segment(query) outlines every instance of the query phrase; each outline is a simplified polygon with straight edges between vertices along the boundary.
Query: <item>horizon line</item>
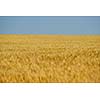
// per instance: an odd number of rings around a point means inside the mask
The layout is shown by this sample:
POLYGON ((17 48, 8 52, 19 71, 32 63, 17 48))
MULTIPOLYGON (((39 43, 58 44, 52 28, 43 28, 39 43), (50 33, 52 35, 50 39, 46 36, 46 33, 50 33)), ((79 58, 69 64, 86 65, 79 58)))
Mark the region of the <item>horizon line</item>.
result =
POLYGON ((73 34, 69 33, 70 34, 66 33, 0 33, 0 34, 4 35, 2 34, 6 34, 9 35, 7 34, 18 35, 22 34, 33 35, 100 35, 100 33, 94 33, 96 34, 92 33, 87 33, 89 34, 85 33, 86 34, 82 33, 84 34, 78 33, 79 34, 71 33, 73 34))

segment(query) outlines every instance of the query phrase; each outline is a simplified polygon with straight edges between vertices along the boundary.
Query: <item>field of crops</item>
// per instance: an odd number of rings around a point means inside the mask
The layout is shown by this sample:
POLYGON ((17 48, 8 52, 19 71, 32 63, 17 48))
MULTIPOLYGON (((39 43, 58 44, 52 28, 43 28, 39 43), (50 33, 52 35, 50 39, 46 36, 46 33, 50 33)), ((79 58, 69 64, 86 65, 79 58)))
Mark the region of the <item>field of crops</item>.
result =
POLYGON ((4 34, 6 35, 1 34, 0 37, 0 82, 49 82, 100 82, 100 35, 88 36, 90 35, 83 36, 79 35, 81 36, 75 35, 77 36, 63 35, 29 35, 25 34, 21 35, 22 34, 16 35, 12 34, 14 35, 8 34, 10 35, 4 34))

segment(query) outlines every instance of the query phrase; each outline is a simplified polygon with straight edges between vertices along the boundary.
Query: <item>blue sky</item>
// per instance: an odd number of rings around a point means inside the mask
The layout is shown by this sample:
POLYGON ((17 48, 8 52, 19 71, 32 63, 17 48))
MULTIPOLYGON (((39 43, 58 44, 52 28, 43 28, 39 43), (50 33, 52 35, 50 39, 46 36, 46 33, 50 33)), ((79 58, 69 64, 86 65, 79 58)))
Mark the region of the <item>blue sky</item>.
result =
POLYGON ((0 34, 24 34, 22 33, 33 34, 31 33, 36 34, 100 34, 100 17, 98 16, 0 16, 0 34))

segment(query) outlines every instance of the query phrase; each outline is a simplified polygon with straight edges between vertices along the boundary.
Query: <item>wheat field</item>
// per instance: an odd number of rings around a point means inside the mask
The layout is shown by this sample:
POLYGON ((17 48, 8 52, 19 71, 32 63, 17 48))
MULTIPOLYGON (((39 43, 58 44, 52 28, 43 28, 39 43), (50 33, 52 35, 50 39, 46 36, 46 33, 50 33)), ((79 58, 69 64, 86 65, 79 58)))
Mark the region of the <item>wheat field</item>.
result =
POLYGON ((77 82, 77 83, 82 82, 96 82, 96 83, 100 82, 100 35, 71 35, 35 35, 29 34, 31 35, 23 34, 16 35, 14 34, 0 34, 0 82, 5 82, 3 83, 10 82, 21 82, 28 83, 26 82, 45 83, 51 82, 50 83, 66 82, 70 83, 77 82))

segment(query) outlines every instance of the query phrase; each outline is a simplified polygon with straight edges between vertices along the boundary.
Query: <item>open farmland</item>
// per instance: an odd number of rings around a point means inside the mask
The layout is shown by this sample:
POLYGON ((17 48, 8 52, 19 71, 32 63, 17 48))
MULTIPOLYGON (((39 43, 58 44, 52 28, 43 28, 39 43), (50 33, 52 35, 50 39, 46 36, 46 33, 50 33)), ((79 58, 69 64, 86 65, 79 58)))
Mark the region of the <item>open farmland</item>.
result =
POLYGON ((0 82, 100 82, 100 35, 85 35, 87 36, 77 35, 73 36, 69 35, 29 35, 25 34, 21 35, 22 34, 16 35, 10 35, 12 34, 6 35, 0 34, 0 82))

